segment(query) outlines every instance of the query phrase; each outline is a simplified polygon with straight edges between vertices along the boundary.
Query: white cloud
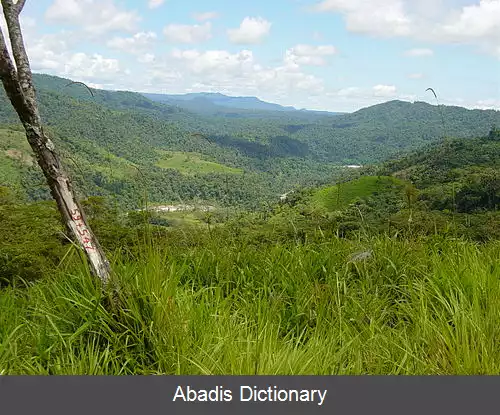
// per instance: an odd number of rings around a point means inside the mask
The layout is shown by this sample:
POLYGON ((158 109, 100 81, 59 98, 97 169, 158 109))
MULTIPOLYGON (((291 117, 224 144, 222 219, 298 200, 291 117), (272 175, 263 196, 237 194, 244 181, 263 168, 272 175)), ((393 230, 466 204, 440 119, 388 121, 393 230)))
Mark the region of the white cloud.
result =
POLYGON ((37 70, 48 70, 61 69, 64 62, 64 59, 68 57, 70 46, 67 40, 72 38, 69 36, 63 36, 63 32, 58 34, 46 34, 39 37, 32 36, 28 36, 25 42, 32 69, 37 70))
POLYGON ((459 11, 453 11, 448 17, 440 26, 428 31, 426 35, 432 37, 433 40, 449 43, 456 43, 470 45, 477 45, 481 51, 488 53, 500 59, 500 49, 498 45, 500 41, 500 0, 480 0, 479 4, 469 5, 464 7, 459 11))
POLYGON ((94 36, 98 36, 109 32, 120 31, 133 32, 136 28, 140 18, 137 12, 124 10, 116 6, 113 0, 55 0, 47 10, 45 14, 46 19, 50 22, 72 26, 81 27, 88 33, 94 36))
POLYGON ((66 76, 71 78, 85 81, 106 82, 113 81, 116 75, 124 73, 118 60, 105 57, 99 54, 89 55, 81 52, 75 53, 57 53, 46 50, 38 55, 33 50, 31 54, 32 60, 32 69, 36 72, 44 72, 56 74, 60 76, 66 76))
POLYGON ((224 50, 210 50, 202 52, 195 50, 182 50, 176 49, 172 51, 171 56, 175 59, 182 61, 187 64, 189 70, 197 74, 218 74, 236 74, 252 68, 254 63, 253 53, 247 49, 234 54, 224 50))
POLYGON ((493 36, 500 40, 500 0, 480 0, 479 4, 476 4, 463 7, 461 11, 456 18, 450 18, 448 22, 442 28, 442 33, 454 39, 471 39, 489 37, 493 36))
POLYGON ((333 55, 337 53, 337 51, 335 47, 331 45, 325 45, 315 46, 303 44, 299 44, 292 48, 287 50, 285 56, 285 61, 291 64, 321 66, 326 64, 325 57, 333 55))
POLYGON ((411 21, 404 11, 403 0, 379 0, 376 2, 370 2, 363 0, 323 0, 314 7, 314 10, 320 12, 330 12, 341 13, 345 18, 347 29, 354 32, 367 33, 379 36, 409 35, 410 31, 411 21))
POLYGON ((129 53, 136 54, 143 52, 150 48, 150 47, 157 37, 156 33, 152 32, 139 32, 130 37, 125 38, 123 37, 115 37, 109 40, 106 44, 109 48, 118 50, 129 53))
POLYGON ((352 99, 360 99, 371 100, 381 98, 392 98, 397 96, 397 88, 393 85, 386 85, 380 84, 372 87, 373 88, 349 87, 343 88, 332 94, 329 96, 336 96, 344 98, 352 99))
MULTIPOLYGON (((500 58, 500 51, 498 45, 500 37, 500 0, 476 0, 476 4, 463 5, 466 0, 381 0, 370 2, 363 0, 322 0, 312 7, 312 11, 338 13, 343 16, 348 30, 354 32, 378 36, 386 36, 391 37, 400 36, 409 37, 417 40, 438 43, 450 43, 476 46, 482 51, 500 58)), ((468 3, 474 0, 467 0, 468 3)))
POLYGON ((249 17, 245 17, 238 28, 234 29, 229 29, 227 32, 231 42, 237 44, 254 44, 259 43, 269 34, 272 24, 268 21, 260 17, 255 18, 249 17))
POLYGON ((394 97, 396 94, 396 87, 393 85, 376 85, 372 88, 373 94, 374 96, 379 97, 394 97))
POLYGON ((199 43, 210 39, 212 36, 211 32, 212 28, 210 22, 207 22, 201 25, 189 25, 171 24, 165 27, 163 31, 168 41, 174 43, 185 43, 190 44, 199 43))
POLYGON ((128 74, 117 59, 106 57, 100 54, 88 54, 76 51, 79 44, 79 39, 70 33, 64 31, 52 34, 45 34, 41 35, 37 33, 30 28, 26 28, 24 35, 27 52, 30 60, 31 69, 35 72, 43 72, 71 78, 71 79, 83 81, 87 83, 104 84, 115 82, 118 76, 122 76, 128 74))
POLYGON ((219 13, 214 11, 208 11, 210 12, 195 13, 193 16, 194 19, 201 22, 204 21, 211 20, 215 19, 219 17, 219 13))
POLYGON ((408 75, 408 78, 413 79, 421 79, 425 76, 421 73, 413 73, 408 75))
POLYGON ((433 50, 425 48, 416 48, 405 51, 404 55, 408 57, 422 57, 431 56, 434 54, 433 50))
POLYGON ((108 59, 99 54, 88 55, 80 52, 70 55, 68 60, 63 63, 64 67, 63 74, 86 79, 104 79, 108 80, 112 79, 112 76, 121 72, 120 63, 115 59, 108 59))
POLYGON ((149 8, 152 9, 156 8, 162 5, 166 1, 164 0, 149 0, 148 5, 149 8))
POLYGON ((480 100, 476 101, 473 105, 473 108, 482 109, 495 109, 499 110, 500 108, 500 99, 496 98, 492 98, 490 99, 480 100))
MULTIPOLYGON (((264 94, 269 100, 284 99, 303 99, 306 91, 308 96, 318 96, 324 92, 323 80, 303 72, 295 65, 290 65, 286 62, 274 67, 259 65, 251 51, 244 49, 234 53, 224 50, 212 50, 204 51, 175 49, 163 63, 154 66, 154 70, 159 72, 175 70, 183 74, 183 80, 184 90, 191 88, 208 91, 215 90, 236 94, 264 94)), ((173 82, 170 87, 180 87, 178 80, 175 86, 173 82)))

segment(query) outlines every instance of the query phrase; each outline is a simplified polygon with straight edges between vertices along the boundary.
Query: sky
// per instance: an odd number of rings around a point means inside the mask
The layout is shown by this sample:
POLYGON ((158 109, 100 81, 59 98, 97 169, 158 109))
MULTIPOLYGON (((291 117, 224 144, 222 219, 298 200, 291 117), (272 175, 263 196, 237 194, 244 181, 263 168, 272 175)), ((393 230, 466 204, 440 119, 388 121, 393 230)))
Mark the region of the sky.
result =
MULTIPOLYGON (((266 101, 308 109, 351 112, 364 107, 395 99, 436 103, 434 96, 426 88, 431 87, 437 92, 440 104, 486 109, 500 109, 500 0, 188 0, 27 0, 21 15, 22 28, 33 71, 61 76, 86 83, 95 88, 171 94, 194 92, 218 92, 235 96, 255 96, 266 101)), ((5 23, 0 19, 0 27, 6 35, 5 23)))

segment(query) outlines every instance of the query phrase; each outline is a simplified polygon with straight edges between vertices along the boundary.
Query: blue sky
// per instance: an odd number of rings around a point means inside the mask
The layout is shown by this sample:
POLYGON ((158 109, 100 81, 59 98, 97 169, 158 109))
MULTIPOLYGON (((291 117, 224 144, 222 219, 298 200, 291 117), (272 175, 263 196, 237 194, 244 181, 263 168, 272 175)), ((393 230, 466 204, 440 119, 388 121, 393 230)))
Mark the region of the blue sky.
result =
POLYGON ((295 107, 336 111, 350 111, 393 99, 434 101, 426 87, 433 87, 438 93, 441 103, 476 108, 500 108, 500 0, 237 0, 28 0, 21 17, 33 70, 86 82, 95 87, 164 93, 181 93, 197 91, 215 91, 233 95, 253 95, 265 100, 295 107))

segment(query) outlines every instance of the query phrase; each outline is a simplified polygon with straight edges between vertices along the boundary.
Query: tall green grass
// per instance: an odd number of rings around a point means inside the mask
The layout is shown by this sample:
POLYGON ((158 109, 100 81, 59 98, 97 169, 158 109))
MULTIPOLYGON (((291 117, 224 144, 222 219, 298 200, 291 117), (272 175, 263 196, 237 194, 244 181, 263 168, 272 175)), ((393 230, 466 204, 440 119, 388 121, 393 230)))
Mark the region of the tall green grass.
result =
POLYGON ((237 239, 223 239, 213 235, 192 244, 187 240, 168 246, 150 245, 133 262, 117 255, 112 260, 119 279, 121 307, 110 308, 84 267, 63 266, 48 279, 43 279, 24 288, 6 288, 0 292, 0 373, 16 374, 301 374, 500 374, 500 242, 478 245, 466 241, 435 238, 410 241, 381 237, 350 240, 333 237, 302 244, 293 243, 252 245, 237 239), (360 251, 373 253, 363 260, 353 260, 360 251))

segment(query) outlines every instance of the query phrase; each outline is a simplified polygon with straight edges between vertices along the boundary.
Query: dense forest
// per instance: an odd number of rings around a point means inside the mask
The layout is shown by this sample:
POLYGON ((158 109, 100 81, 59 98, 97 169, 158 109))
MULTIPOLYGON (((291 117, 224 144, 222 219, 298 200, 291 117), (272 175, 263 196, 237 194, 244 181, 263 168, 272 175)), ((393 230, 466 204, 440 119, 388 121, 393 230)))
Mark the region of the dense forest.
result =
MULTIPOLYGON (((238 110, 241 117, 233 118, 195 113, 179 107, 152 101, 138 93, 92 90, 92 94, 83 86, 58 77, 36 74, 35 79, 43 119, 83 197, 110 194, 123 207, 134 208, 144 205, 144 188, 150 202, 159 204, 178 201, 206 202, 254 209, 279 199, 279 195, 294 189, 330 183, 346 173, 342 166, 352 164, 371 164, 439 140, 445 136, 470 137, 486 135, 494 124, 500 124, 500 114, 494 111, 467 110, 459 107, 442 107, 446 125, 437 107, 428 104, 393 101, 360 110, 352 114, 327 114, 303 111, 259 111, 260 116, 246 115, 249 110, 238 110), (167 159, 184 152, 185 160, 196 160, 201 164, 214 163, 211 169, 191 169, 191 175, 170 165, 167 159)), ((16 116, 2 90, 0 98, 0 185, 14 186, 20 197, 30 200, 47 199, 47 192, 37 166, 32 165, 28 148, 20 138, 10 139, 22 131, 17 125, 16 116)))

